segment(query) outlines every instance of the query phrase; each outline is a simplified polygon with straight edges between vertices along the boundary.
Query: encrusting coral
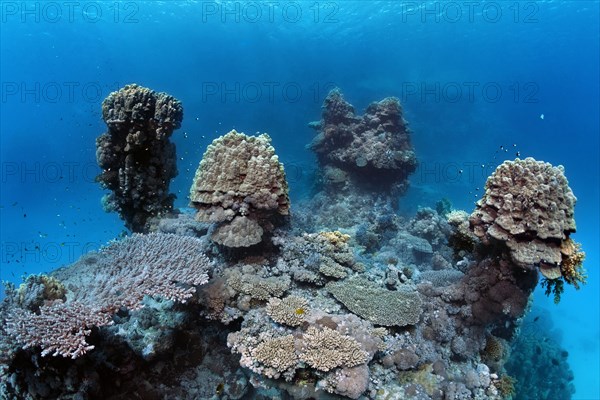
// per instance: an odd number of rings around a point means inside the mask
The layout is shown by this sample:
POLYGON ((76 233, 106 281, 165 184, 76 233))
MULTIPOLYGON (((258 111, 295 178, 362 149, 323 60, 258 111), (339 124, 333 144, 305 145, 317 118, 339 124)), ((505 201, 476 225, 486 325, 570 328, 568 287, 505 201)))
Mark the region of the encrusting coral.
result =
POLYGON ((183 109, 180 101, 165 93, 158 93, 135 84, 130 84, 111 94, 102 102, 102 112, 103 118, 109 130, 96 139, 96 157, 102 172, 96 179, 111 193, 102 198, 106 211, 117 211, 129 229, 135 232, 147 232, 147 219, 172 212, 175 195, 169 193, 170 180, 177 175, 175 146, 170 140, 173 131, 181 126, 183 115, 183 109))
POLYGON ((274 227, 282 223, 282 219, 289 214, 289 206, 288 187, 283 166, 276 155, 269 136, 265 134, 255 137, 232 131, 216 139, 208 147, 197 170, 190 192, 191 205, 198 210, 196 219, 203 222, 219 223, 211 237, 213 241, 227 247, 247 247, 260 243, 263 239, 264 233, 272 231, 274 227))

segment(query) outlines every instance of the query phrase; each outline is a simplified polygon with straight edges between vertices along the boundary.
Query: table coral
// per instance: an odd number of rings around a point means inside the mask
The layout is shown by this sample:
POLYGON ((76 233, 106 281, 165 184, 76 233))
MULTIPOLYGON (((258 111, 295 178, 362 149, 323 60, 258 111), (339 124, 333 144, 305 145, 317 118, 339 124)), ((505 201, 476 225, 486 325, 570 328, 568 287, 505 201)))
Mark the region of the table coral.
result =
POLYGON ((393 291, 378 287, 377 285, 363 278, 353 277, 346 280, 327 284, 326 289, 352 312, 378 325, 389 326, 402 326, 416 324, 419 320, 422 310, 422 302, 417 292, 409 289, 393 291))

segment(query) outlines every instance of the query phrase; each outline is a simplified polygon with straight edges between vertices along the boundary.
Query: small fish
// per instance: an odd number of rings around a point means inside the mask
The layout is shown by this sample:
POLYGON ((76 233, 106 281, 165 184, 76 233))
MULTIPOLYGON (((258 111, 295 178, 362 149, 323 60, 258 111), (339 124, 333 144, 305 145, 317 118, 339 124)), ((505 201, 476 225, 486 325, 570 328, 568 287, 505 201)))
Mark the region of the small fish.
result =
POLYGON ((23 217, 26 218, 27 216, 26 212, 25 214, 24 212, 23 217))
POLYGON ((536 316, 533 321, 533 322, 537 322, 538 321, 540 317, 538 316, 536 316))
POLYGON ((544 114, 541 114, 540 117, 541 120, 544 120, 544 114))
POLYGON ((518 150, 516 153, 516 157, 520 157, 520 153, 518 150))
POLYGON ((461 169, 459 169, 458 173, 461 174, 463 173, 463 170, 461 169))

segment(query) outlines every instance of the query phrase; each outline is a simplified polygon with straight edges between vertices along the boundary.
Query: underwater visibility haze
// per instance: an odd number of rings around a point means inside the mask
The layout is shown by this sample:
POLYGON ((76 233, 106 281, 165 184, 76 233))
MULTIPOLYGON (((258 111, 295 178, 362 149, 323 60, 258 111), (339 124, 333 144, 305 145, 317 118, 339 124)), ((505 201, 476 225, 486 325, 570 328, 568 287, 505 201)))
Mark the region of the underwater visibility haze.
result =
POLYGON ((600 399, 600 276, 599 272, 600 140, 600 1, 75 1, 4 1, 0 1, 0 266, 4 289, 0 299, 0 399, 532 399, 539 400, 600 399))

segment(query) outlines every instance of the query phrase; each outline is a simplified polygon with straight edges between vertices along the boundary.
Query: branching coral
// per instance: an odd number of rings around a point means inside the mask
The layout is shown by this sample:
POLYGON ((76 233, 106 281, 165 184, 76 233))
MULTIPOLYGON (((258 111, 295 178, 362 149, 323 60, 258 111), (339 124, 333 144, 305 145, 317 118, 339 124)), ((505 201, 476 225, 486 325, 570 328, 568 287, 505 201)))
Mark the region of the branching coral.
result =
POLYGON ((47 355, 69 357, 74 359, 95 348, 86 342, 86 338, 91 332, 93 326, 99 327, 113 323, 110 314, 97 308, 93 308, 77 302, 64 303, 59 301, 54 304, 41 306, 38 315, 21 309, 16 309, 9 315, 6 328, 7 332, 15 338, 17 342, 23 343, 25 348, 40 346, 42 350, 41 356, 47 355))
POLYGON ((278 337, 264 341, 257 345, 251 352, 253 357, 259 362, 265 365, 265 366, 273 368, 279 372, 283 372, 295 366, 298 361, 298 358, 295 349, 294 335, 285 335, 287 336, 278 337))
POLYGON ((13 309, 8 316, 7 332, 27 347, 42 346, 42 355, 50 354, 76 358, 93 348, 84 340, 93 326, 102 326, 111 323, 113 314, 122 306, 132 310, 142 308, 144 296, 158 296, 172 301, 186 302, 196 290, 194 286, 206 283, 208 279, 206 271, 211 263, 202 252, 201 240, 195 238, 156 233, 147 235, 137 234, 119 242, 115 242, 100 251, 96 258, 97 262, 88 264, 83 259, 67 276, 64 270, 56 273, 70 290, 65 301, 59 300, 41 306, 36 313, 20 308, 13 309))
POLYGON ((303 346, 300 358, 310 366, 321 371, 328 371, 339 366, 352 367, 366 362, 369 358, 368 353, 362 350, 358 342, 354 339, 348 336, 342 335, 336 331, 323 326, 322 330, 312 326, 303 335, 303 346))

